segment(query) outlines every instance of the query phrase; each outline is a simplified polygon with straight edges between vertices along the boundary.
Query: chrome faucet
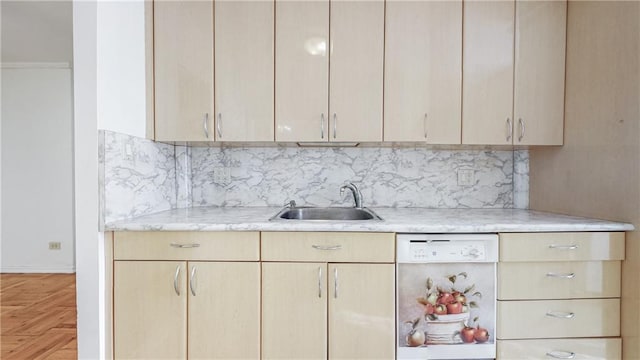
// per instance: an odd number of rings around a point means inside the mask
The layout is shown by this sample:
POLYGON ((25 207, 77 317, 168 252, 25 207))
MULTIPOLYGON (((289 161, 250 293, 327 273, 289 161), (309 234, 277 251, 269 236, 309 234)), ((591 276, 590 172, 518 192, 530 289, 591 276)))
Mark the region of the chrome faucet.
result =
POLYGON ((362 208, 362 195, 360 191, 355 184, 351 183, 347 183, 340 188, 340 195, 343 196, 345 189, 347 189, 351 190, 353 197, 354 197, 355 207, 359 209, 362 208))

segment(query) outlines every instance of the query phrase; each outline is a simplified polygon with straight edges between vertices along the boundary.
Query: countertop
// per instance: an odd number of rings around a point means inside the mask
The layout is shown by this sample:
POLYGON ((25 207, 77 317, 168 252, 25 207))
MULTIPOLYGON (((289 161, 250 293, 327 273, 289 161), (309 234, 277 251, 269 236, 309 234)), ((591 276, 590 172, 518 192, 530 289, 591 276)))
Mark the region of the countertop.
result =
POLYGON ((372 208, 384 221, 310 221, 288 220, 270 221, 268 220, 283 208, 269 207, 195 207, 190 208, 170 210, 126 220, 117 221, 105 224, 105 231, 350 231, 428 233, 485 233, 510 232, 596 231, 626 231, 635 229, 631 224, 520 209, 438 209, 416 208, 372 208))

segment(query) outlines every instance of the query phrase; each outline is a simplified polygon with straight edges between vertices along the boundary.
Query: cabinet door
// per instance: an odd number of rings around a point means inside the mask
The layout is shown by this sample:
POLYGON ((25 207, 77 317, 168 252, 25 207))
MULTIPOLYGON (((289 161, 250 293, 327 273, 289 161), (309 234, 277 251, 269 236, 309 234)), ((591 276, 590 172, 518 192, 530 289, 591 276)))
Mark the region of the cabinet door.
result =
POLYGON ((395 269, 394 264, 329 264, 329 359, 393 359, 395 355, 395 269))
POLYGON ((328 52, 329 18, 329 1, 298 1, 276 0, 276 78, 275 82, 276 94, 276 141, 328 141, 328 75, 329 71, 328 52))
POLYGON ((215 3, 215 99, 217 116, 216 121, 216 141, 274 141, 273 109, 274 105, 274 92, 273 88, 274 76, 274 1, 220 1, 215 3))
POLYGON ((155 115, 156 141, 202 141, 213 140, 213 29, 213 1, 154 1, 155 115))
POLYGON ((165 261, 114 261, 114 358, 119 359, 186 359, 187 353, 187 279, 185 262, 165 261))
POLYGON ((323 263, 262 263, 262 270, 262 359, 327 359, 327 293, 326 289, 327 265, 323 263))
POLYGON ((553 1, 516 1, 515 73, 514 102, 514 117, 515 121, 514 143, 526 145, 562 145, 563 141, 565 57, 566 21, 566 1, 557 0, 553 1))
POLYGON ((512 144, 513 122, 512 112, 513 104, 513 68, 514 30, 514 1, 492 1, 470 0, 465 2, 464 8, 463 53, 463 83, 462 140, 463 144, 474 144, 497 145, 512 144))
POLYGON ((386 7, 385 95, 384 141, 417 141, 435 144, 460 144, 461 139, 462 51, 462 1, 388 1, 386 7))
POLYGON ((260 265, 256 262, 189 262, 189 331, 188 346, 190 359, 258 359, 260 355, 260 265))
POLYGON ((330 114, 329 125, 330 141, 382 141, 383 107, 384 28, 384 1, 378 0, 368 1, 335 1, 331 3, 330 66, 330 98, 329 102, 330 114))

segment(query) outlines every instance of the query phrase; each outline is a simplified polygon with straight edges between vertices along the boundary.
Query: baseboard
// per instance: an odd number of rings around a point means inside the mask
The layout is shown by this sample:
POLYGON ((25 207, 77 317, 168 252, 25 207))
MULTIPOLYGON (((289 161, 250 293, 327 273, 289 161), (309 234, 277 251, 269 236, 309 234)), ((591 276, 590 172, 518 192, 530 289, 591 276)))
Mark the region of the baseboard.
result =
POLYGON ((0 272, 5 273, 75 273, 75 266, 46 267, 32 266, 3 266, 0 268, 0 272))

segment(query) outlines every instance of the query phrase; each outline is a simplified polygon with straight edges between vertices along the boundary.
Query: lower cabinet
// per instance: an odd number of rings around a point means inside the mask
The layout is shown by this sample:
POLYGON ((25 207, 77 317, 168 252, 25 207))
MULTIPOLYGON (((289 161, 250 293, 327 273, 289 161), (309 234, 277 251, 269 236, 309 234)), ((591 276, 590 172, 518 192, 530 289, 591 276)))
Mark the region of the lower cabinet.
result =
POLYGON ((114 269, 114 358, 119 359, 186 359, 187 343, 187 287, 186 262, 168 261, 115 261, 114 269))
POLYGON ((393 359, 395 355, 395 268, 393 264, 326 263, 266 262, 262 266, 262 288, 263 308, 262 335, 263 359, 393 359))
POLYGON ((237 233, 227 236, 223 233, 200 233, 196 235, 163 232, 153 233, 115 233, 114 246, 113 287, 113 353, 115 359, 260 359, 260 265, 258 261, 259 233, 237 233), (200 257, 208 257, 215 261, 203 261, 200 257), (226 261, 230 259, 247 261, 226 261))
POLYGON ((394 233, 340 232, 261 232, 262 288, 262 359, 395 359, 395 237, 394 233))
POLYGON ((621 359, 622 355, 621 338, 605 338, 603 339, 555 339, 533 340, 499 340, 497 343, 497 353, 499 359, 512 360, 554 359, 571 359, 575 360, 592 359, 621 359))
POLYGON ((620 304, 620 276, 621 262, 624 258, 624 233, 606 232, 576 232, 572 233, 514 233, 500 234, 500 258, 498 272, 497 359, 621 359, 620 325, 621 321, 620 304))

